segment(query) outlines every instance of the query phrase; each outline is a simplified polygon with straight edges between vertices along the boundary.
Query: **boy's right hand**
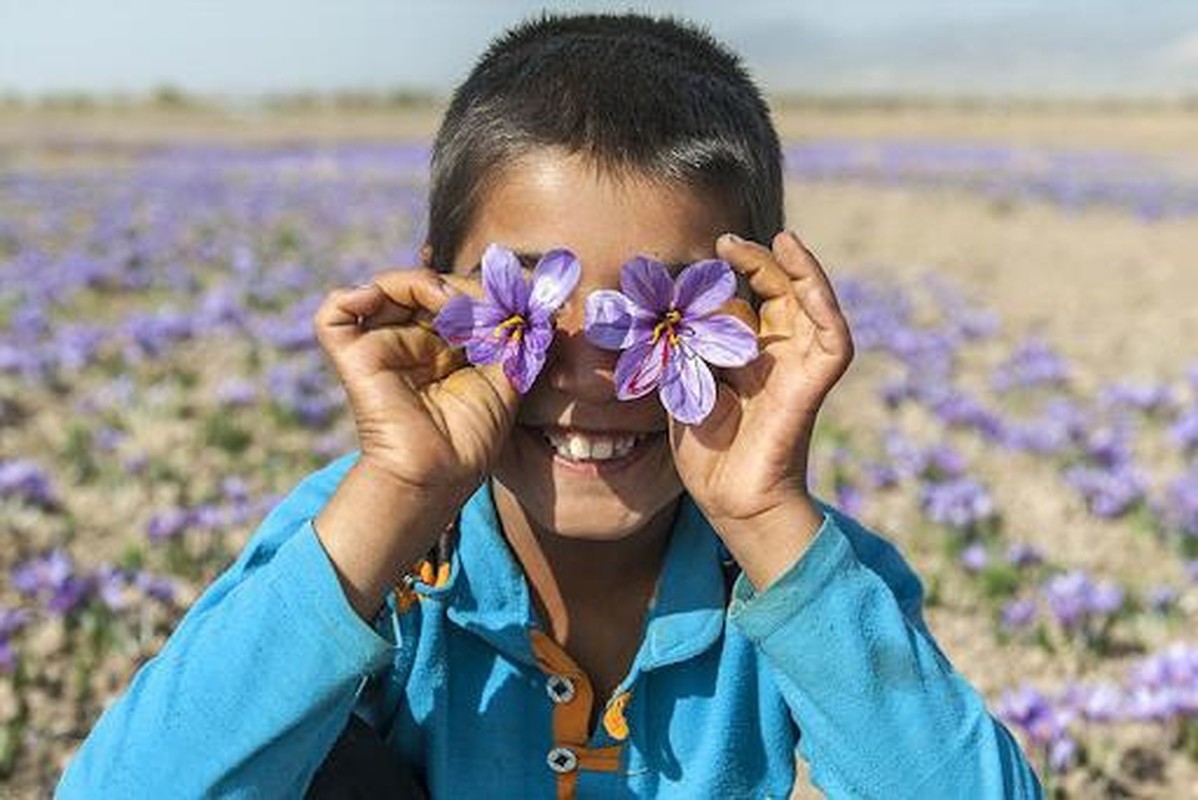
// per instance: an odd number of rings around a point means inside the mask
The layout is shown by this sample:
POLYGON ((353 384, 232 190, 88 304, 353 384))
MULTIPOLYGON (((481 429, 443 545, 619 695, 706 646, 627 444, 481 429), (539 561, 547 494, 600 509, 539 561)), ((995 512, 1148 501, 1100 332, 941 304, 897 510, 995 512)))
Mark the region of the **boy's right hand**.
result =
POLYGON ((424 267, 380 273, 367 286, 332 291, 314 316, 317 339, 335 367, 346 392, 356 426, 362 459, 418 491, 472 492, 488 472, 508 436, 515 419, 519 397, 498 365, 470 366, 459 349, 453 349, 432 329, 432 320, 449 298, 469 284, 462 278, 441 275, 424 267))
POLYGON ((464 281, 420 268, 381 273, 369 286, 331 292, 314 316, 317 338, 337 371, 345 389, 357 429, 361 455, 312 524, 331 561, 349 602, 363 619, 371 621, 401 573, 434 545, 439 535, 486 476, 505 443, 515 419, 519 397, 498 364, 474 368, 433 330, 432 319, 459 287, 450 287, 447 280, 464 281))

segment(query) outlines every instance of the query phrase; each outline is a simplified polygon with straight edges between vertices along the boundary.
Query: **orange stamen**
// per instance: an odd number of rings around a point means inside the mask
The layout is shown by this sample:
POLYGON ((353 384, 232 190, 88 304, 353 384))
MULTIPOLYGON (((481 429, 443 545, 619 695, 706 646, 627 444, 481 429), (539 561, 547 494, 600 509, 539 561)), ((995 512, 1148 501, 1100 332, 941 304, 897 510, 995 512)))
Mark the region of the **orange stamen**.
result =
POLYGON ((493 336, 497 339, 502 338, 505 329, 510 328, 515 328, 511 336, 518 342, 522 338, 523 330, 526 322, 522 315, 518 314, 514 314, 497 325, 493 331, 493 336))
POLYGON ((670 345, 676 345, 677 341, 677 336, 674 331, 674 325, 681 320, 681 313, 674 308, 667 312, 663 321, 655 325, 650 343, 654 345, 664 330, 669 339, 670 345))

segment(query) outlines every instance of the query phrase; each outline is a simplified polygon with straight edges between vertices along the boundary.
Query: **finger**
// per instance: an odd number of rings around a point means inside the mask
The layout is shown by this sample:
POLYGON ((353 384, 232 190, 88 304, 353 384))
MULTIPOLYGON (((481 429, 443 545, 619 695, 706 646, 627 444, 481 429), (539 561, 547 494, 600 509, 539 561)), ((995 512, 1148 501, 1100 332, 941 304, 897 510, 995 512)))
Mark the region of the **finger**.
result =
POLYGON ((315 313, 313 319, 313 325, 318 335, 356 329, 362 318, 376 310, 383 297, 377 286, 369 284, 349 289, 336 289, 330 292, 315 313))
POLYGON ((818 260, 792 231, 782 231, 775 236, 772 243, 772 250, 777 262, 793 283, 793 290, 802 300, 804 294, 821 287, 835 308, 839 308, 830 280, 818 260))
POLYGON ((387 271, 374 277, 373 282, 385 297, 386 301, 377 312, 378 318, 372 318, 372 324, 402 324, 417 317, 432 318, 457 291, 441 274, 424 268, 387 271))
MULTIPOLYGON (((805 316, 815 328, 817 339, 823 351, 839 355, 852 352, 851 333, 846 319, 837 300, 830 280, 816 258, 793 232, 783 231, 773 238, 773 250, 778 262, 792 279, 795 292, 805 316)), ((802 335, 803 322, 796 320, 796 335, 802 335)))
POLYGON ((759 333, 760 329, 760 322, 758 316, 748 301, 738 297, 734 297, 720 307, 719 311, 734 317, 745 323, 755 333, 759 333))
POLYGON ((379 330, 376 335, 393 337, 386 356, 386 365, 402 373, 413 386, 418 388, 444 378, 467 364, 463 349, 449 347, 438 334, 415 325, 391 327, 379 330))
POLYGON ((745 276, 754 292, 766 301, 783 297, 791 293, 791 288, 789 278, 776 263, 773 253, 762 245, 744 240, 731 233, 718 237, 716 244, 717 255, 724 259, 739 273, 745 276))

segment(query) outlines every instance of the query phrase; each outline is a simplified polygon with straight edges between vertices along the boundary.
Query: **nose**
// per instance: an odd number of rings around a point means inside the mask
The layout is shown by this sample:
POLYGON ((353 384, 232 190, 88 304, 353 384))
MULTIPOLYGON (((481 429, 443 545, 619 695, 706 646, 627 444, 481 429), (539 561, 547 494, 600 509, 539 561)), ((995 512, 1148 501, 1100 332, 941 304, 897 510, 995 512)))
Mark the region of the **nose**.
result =
POLYGON ((559 311, 557 318, 557 330, 549 352, 545 369, 547 382, 554 389, 583 401, 598 403, 609 401, 614 397, 614 368, 618 353, 597 347, 586 338, 584 328, 585 318, 584 303, 572 297, 559 311))

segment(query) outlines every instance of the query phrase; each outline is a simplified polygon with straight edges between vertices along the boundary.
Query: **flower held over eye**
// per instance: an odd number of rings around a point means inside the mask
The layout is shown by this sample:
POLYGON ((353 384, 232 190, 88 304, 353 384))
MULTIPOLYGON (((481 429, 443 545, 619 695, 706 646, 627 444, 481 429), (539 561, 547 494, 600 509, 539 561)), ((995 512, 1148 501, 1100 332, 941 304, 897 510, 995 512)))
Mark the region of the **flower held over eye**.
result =
POLYGON ((720 367, 741 367, 758 356, 757 337, 749 326, 731 315, 712 313, 732 297, 737 286, 731 267, 722 260, 704 260, 688 265, 674 281, 664 264, 640 255, 622 266, 621 291, 599 290, 588 295, 586 306, 586 335, 595 344, 606 349, 623 350, 614 369, 617 395, 622 400, 636 399, 657 387, 664 407, 679 422, 698 425, 711 412, 716 400, 716 383, 708 364, 720 367))
POLYGON ((499 245, 490 244, 482 257, 482 282, 486 298, 479 300, 463 294, 452 297, 438 314, 433 323, 436 331, 452 345, 465 345, 468 360, 473 364, 480 365, 502 362, 505 374, 519 394, 527 393, 544 365, 546 353, 553 339, 553 315, 564 303, 578 282, 581 269, 577 259, 569 250, 557 249, 545 253, 534 269, 531 280, 526 279, 516 254, 499 245))

